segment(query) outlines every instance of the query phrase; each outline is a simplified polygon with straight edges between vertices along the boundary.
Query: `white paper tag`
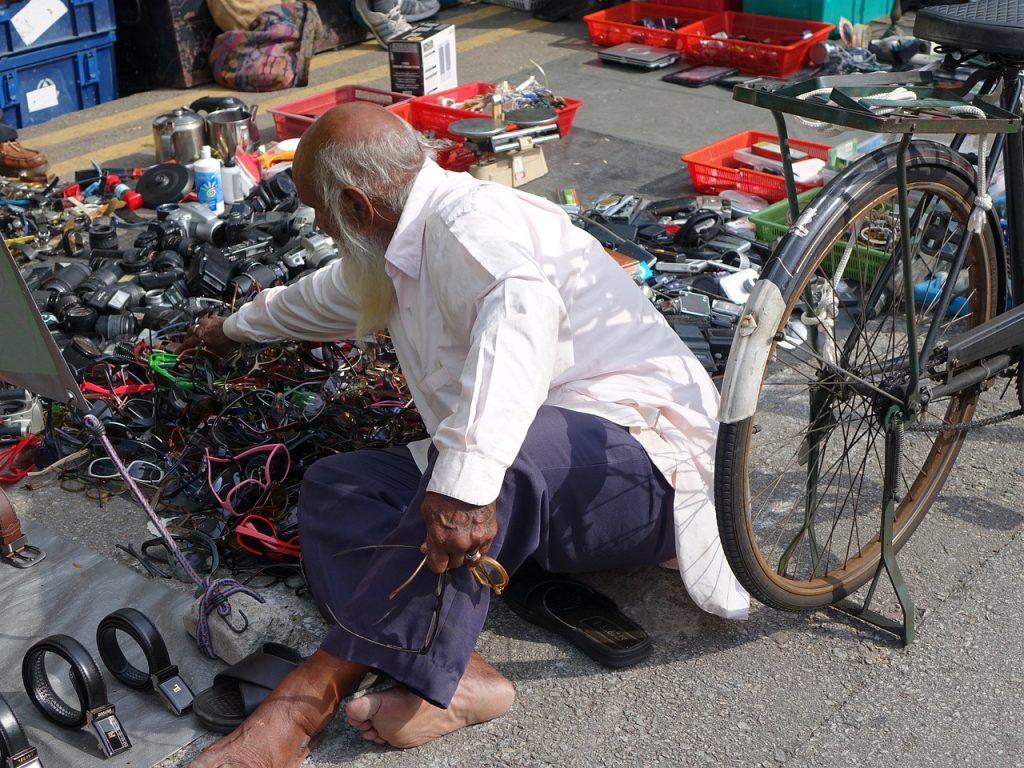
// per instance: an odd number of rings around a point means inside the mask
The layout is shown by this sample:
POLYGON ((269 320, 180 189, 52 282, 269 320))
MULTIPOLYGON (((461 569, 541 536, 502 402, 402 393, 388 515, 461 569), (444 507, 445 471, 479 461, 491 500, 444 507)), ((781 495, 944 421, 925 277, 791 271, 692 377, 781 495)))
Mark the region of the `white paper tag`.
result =
POLYGON ((32 0, 11 18, 11 23, 25 45, 31 45, 40 37, 59 19, 68 13, 68 9, 62 0, 32 0))
POLYGON ((58 106, 59 100, 59 95, 57 87, 51 79, 42 79, 37 85, 36 89, 26 93, 26 102, 28 111, 33 112, 58 106))

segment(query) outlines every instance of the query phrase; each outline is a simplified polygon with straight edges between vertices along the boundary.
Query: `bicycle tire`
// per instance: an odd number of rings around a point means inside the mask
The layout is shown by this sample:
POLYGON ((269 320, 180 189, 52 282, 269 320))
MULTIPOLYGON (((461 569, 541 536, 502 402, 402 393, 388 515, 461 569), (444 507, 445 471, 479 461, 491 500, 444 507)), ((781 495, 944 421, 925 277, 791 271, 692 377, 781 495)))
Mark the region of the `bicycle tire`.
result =
MULTIPOLYGON (((721 539, 728 561, 742 584, 758 600, 777 609, 806 612, 832 604, 851 594, 875 574, 879 561, 884 438, 881 413, 891 400, 880 391, 893 391, 905 374, 906 316, 899 257, 893 258, 899 225, 894 226, 876 275, 869 277, 876 240, 864 247, 864 218, 896 210, 896 146, 887 147, 857 162, 823 190, 777 248, 761 276, 778 285, 786 305, 761 376, 755 415, 720 427, 716 456, 716 502, 721 539), (821 325, 817 333, 835 342, 834 366, 821 362, 827 355, 810 351, 810 342, 800 342, 797 321, 825 285, 836 286, 833 270, 846 237, 855 232, 856 275, 866 284, 856 307, 840 307, 830 333, 821 325)), ((910 205, 922 207, 910 237, 918 251, 911 265, 925 281, 949 259, 950 244, 962 234, 974 196, 974 173, 967 161, 944 145, 915 140, 911 146, 907 169, 910 205), (939 214, 949 214, 945 230, 928 229, 943 224, 939 214), (940 246, 932 252, 933 240, 941 230, 940 246)), ((965 436, 964 431, 909 432, 902 459, 907 470, 899 474, 893 548, 901 548, 919 524, 950 473, 965 436)), ((996 313, 1004 285, 1002 249, 993 236, 999 225, 991 214, 981 236, 972 238, 963 271, 968 281, 961 310, 951 318, 930 316, 928 295, 917 309, 917 338, 923 340, 929 324, 939 320, 940 340, 979 323, 996 313)), ((980 388, 929 404, 923 418, 961 426, 971 418, 980 388)))

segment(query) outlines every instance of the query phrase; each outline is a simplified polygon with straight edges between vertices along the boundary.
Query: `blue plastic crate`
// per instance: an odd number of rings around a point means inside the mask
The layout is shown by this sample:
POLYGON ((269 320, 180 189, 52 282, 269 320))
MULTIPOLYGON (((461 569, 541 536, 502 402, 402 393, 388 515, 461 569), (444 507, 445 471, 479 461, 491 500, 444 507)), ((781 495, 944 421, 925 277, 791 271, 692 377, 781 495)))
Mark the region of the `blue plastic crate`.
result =
POLYGON ((6 123, 17 128, 38 124, 62 114, 86 108, 115 99, 117 95, 113 47, 115 32, 101 34, 16 55, 0 57, 0 110, 6 123))
POLYGON ((13 2, 0 4, 0 54, 16 53, 35 49, 116 29, 116 21, 113 0, 17 0, 13 2))

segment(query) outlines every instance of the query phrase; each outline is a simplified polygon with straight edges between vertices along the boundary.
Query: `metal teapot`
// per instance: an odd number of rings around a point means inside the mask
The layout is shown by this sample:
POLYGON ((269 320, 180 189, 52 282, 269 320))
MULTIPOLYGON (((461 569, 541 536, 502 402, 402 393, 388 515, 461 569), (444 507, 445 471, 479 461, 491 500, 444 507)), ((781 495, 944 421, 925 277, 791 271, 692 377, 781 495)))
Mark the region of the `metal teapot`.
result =
POLYGON ((250 109, 239 99, 229 96, 221 97, 207 96, 194 101, 189 108, 198 112, 206 112, 206 126, 208 142, 215 154, 228 164, 233 160, 236 148, 240 148, 244 152, 250 152, 255 149, 259 141, 259 133, 256 122, 257 105, 250 109))
POLYGON ((173 160, 181 164, 190 164, 199 158, 202 146, 207 143, 205 121, 201 115, 191 109, 180 107, 170 112, 159 115, 153 120, 152 127, 157 162, 161 163, 173 160))

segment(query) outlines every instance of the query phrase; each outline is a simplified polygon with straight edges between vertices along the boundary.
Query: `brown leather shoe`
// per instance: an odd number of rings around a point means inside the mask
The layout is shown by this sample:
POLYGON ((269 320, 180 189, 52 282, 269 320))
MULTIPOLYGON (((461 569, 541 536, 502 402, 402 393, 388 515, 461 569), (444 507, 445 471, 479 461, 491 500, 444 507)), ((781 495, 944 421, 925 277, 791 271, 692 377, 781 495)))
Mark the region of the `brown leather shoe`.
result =
POLYGON ((46 157, 43 153, 23 146, 17 141, 0 142, 0 174, 17 176, 26 173, 44 173, 48 167, 48 162, 46 157))

